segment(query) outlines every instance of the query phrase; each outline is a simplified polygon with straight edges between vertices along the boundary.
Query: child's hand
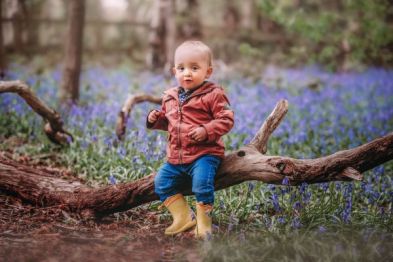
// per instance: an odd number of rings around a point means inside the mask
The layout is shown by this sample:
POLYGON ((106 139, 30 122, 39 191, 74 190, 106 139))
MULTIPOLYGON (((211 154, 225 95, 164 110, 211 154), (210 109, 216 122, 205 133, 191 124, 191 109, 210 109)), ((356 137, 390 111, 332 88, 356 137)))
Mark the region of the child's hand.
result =
POLYGON ((160 116, 160 112, 156 110, 153 110, 153 112, 152 110, 148 116, 148 121, 149 123, 153 123, 157 121, 158 117, 160 116))
POLYGON ((197 127, 188 133, 188 136, 197 141, 203 141, 207 139, 207 132, 205 128, 203 127, 197 127))

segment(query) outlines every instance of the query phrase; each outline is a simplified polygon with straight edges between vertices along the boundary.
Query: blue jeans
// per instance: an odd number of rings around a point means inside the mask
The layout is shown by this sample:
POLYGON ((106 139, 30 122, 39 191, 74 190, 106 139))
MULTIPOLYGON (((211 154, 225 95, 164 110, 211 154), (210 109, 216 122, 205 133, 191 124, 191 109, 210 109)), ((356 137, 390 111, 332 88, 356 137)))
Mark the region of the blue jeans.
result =
POLYGON ((183 164, 175 165, 168 163, 163 164, 157 174, 154 181, 155 185, 155 191, 159 198, 163 202, 169 197, 179 193, 180 188, 183 188, 188 185, 192 184, 192 192, 195 194, 197 202, 202 202, 205 204, 214 204, 214 179, 221 161, 219 157, 211 155, 205 155, 188 164, 183 164))

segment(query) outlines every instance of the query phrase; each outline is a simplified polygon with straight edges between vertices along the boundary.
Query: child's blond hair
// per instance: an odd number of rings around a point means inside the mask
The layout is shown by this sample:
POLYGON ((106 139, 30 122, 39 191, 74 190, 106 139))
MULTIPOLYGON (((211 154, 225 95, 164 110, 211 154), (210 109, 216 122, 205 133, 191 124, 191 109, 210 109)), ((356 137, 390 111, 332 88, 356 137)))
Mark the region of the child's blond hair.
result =
POLYGON ((182 48, 193 48, 197 49, 207 55, 208 59, 208 62, 209 66, 212 66, 212 59, 213 61, 212 53, 211 49, 205 44, 201 41, 193 40, 188 40, 184 42, 176 48, 175 53, 175 55, 177 51, 182 48))

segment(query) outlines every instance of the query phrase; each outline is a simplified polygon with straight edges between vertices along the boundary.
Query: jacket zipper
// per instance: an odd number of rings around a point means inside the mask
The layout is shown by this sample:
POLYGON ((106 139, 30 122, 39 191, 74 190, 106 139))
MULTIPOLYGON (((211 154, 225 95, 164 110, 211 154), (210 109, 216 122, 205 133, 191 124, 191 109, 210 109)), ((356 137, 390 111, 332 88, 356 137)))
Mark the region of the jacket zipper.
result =
POLYGON ((182 118, 182 114, 181 105, 179 104, 178 112, 179 114, 179 118, 178 133, 178 137, 179 153, 179 159, 181 165, 182 163, 182 150, 181 139, 180 135, 181 137, 180 129, 182 118))

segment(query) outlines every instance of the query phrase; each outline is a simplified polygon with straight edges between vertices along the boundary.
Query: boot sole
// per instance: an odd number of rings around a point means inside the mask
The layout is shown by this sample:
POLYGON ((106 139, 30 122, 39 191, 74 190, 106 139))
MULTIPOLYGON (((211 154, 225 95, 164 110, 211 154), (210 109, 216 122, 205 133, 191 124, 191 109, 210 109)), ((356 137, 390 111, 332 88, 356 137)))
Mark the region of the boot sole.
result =
POLYGON ((165 232, 165 235, 175 235, 177 234, 185 231, 196 225, 196 221, 194 220, 195 221, 191 221, 186 224, 178 230, 177 231, 169 232, 165 232))

